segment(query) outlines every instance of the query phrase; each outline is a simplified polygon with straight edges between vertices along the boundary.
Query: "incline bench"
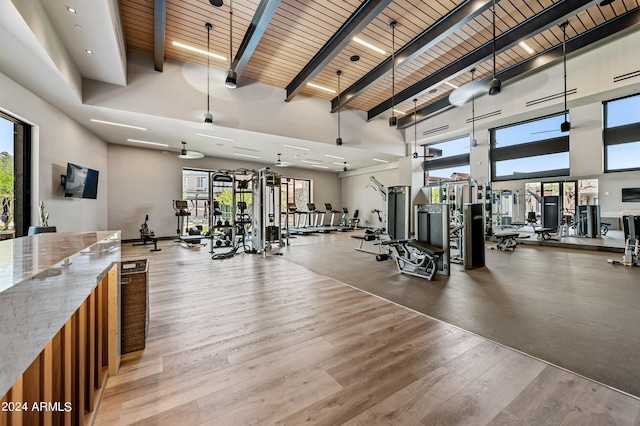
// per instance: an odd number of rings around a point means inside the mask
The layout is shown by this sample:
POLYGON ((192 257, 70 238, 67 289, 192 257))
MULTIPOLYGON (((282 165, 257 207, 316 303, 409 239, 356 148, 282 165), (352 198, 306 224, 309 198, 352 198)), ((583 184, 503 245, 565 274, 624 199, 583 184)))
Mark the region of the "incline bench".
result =
POLYGON ((437 270, 438 266, 438 262, 444 251, 442 248, 436 247, 421 241, 403 239, 405 240, 394 240, 384 241, 380 244, 387 245, 391 248, 397 266, 400 273, 412 275, 423 278, 431 281, 437 270))

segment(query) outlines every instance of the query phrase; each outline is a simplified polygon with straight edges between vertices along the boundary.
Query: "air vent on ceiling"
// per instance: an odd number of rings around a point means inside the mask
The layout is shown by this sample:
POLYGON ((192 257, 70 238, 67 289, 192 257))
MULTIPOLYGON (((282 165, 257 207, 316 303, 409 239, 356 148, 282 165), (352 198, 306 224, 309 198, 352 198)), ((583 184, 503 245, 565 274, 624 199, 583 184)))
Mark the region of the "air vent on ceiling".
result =
MULTIPOLYGON (((561 92, 526 102, 527 107, 539 104, 545 102, 561 98, 563 98, 564 94, 565 93, 561 92)), ((577 89, 573 89, 567 90, 567 96, 576 94, 577 93, 577 89)))
MULTIPOLYGON (((475 119, 473 121, 477 121, 483 119, 496 116, 501 115, 501 110, 498 110, 484 114, 476 116, 475 115, 475 119)), ((471 123, 472 121, 471 117, 470 119, 469 117, 467 120, 466 118, 466 123, 471 123)))
POLYGON ((446 125, 439 127, 428 130, 426 130, 422 132, 423 136, 424 136, 435 133, 445 130, 448 130, 450 126, 449 125, 446 125))
POLYGON ((639 70, 617 76, 613 77, 613 82, 616 83, 626 80, 631 78, 640 77, 640 70, 639 70))

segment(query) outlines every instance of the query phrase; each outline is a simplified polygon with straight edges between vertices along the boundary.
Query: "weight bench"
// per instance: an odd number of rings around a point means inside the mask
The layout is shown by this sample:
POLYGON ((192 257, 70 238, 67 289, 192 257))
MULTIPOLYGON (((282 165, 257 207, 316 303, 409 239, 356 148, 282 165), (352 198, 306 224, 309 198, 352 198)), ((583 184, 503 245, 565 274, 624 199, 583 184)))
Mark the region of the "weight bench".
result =
POLYGON ((552 237, 550 233, 557 233, 557 229, 555 228, 538 228, 534 230, 534 231, 537 236, 538 240, 552 240, 557 241, 557 239, 552 237))
POLYGON ((438 263, 444 252, 444 249, 416 240, 404 240, 390 240, 381 242, 382 245, 386 245, 390 247, 394 259, 400 273, 412 275, 432 281, 438 267, 438 263))
POLYGON ((517 246, 517 242, 516 238, 519 237, 519 233, 516 232, 512 233, 506 233, 494 234, 498 241, 495 247, 499 250, 514 251, 517 246))

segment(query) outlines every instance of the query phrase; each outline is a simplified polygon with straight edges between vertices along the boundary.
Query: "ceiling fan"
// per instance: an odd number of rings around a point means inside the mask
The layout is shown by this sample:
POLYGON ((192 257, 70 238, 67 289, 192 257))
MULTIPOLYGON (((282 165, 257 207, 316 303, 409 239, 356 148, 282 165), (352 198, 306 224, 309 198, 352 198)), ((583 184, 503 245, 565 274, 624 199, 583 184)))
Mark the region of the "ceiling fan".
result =
POLYGON ((278 152, 277 157, 278 157, 276 163, 275 162, 275 167, 288 167, 292 164, 281 160, 281 154, 279 153, 278 152))
POLYGON ((182 149, 180 153, 177 157, 181 159, 196 159, 203 158, 204 154, 197 151, 190 151, 186 149, 186 142, 183 141, 182 144, 183 145, 182 149))

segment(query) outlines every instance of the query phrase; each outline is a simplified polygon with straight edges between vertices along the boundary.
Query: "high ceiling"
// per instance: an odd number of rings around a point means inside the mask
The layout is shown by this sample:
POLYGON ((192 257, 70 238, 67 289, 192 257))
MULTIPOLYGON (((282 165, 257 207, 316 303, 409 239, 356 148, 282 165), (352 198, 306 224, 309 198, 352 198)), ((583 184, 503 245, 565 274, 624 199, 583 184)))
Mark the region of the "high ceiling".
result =
MULTIPOLYGON (((287 101, 300 94, 331 101, 331 111, 337 111, 338 101, 336 70, 341 70, 340 106, 365 111, 369 120, 379 117, 389 118, 393 104, 401 128, 412 123, 415 97, 420 118, 448 106, 448 96, 454 88, 444 82, 460 87, 469 81, 468 69, 475 66, 475 79, 489 81, 493 75, 494 15, 492 0, 388 0, 370 1, 348 0, 243 0, 225 1, 222 7, 214 7, 206 0, 120 0, 120 10, 127 47, 156 55, 156 68, 161 67, 164 59, 207 65, 207 56, 174 46, 175 41, 207 51, 206 21, 213 25, 210 52, 229 58, 230 46, 230 11, 233 11, 233 68, 239 73, 238 84, 253 80, 287 90, 287 101), (355 42, 354 35, 382 49, 384 53, 374 51, 355 42), (336 91, 332 93, 306 85, 311 83, 336 91), (395 46, 395 73, 392 73, 392 45, 395 46), (163 39, 162 50, 153 41, 163 39), (154 18, 154 5, 156 10, 165 11, 154 18), (350 59, 355 55, 361 57, 356 63, 350 59), (390 24, 396 21, 395 32, 390 24)), ((503 82, 559 58, 564 34, 558 24, 568 20, 566 49, 568 54, 637 23, 640 7, 639 0, 617 0, 603 6, 600 1, 544 0, 499 0, 495 6, 495 26, 496 74, 503 82), (533 52, 527 52, 519 42, 525 42, 533 52)), ((210 67, 229 69, 229 60, 210 59, 210 67)))

